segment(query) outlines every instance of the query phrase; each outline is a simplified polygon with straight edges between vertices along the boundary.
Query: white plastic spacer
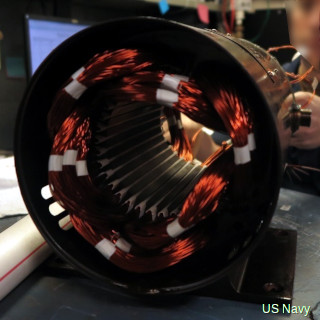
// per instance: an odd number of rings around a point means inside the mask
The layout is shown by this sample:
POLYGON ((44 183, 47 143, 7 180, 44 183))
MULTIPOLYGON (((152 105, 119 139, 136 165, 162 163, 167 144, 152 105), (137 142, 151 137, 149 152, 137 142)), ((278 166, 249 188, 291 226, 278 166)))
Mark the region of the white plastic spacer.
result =
POLYGON ((167 233, 170 237, 175 238, 185 231, 189 229, 187 228, 185 228, 180 225, 179 220, 177 217, 176 219, 167 225, 167 230, 166 228, 167 233))
POLYGON ((123 238, 120 238, 116 241, 115 246, 117 247, 124 252, 129 253, 131 249, 132 245, 128 242, 123 238))
POLYGON ((71 78, 73 79, 77 79, 80 74, 84 71, 86 70, 84 69, 86 68, 82 67, 80 68, 75 72, 72 74, 71 78))
POLYGON ((104 238, 105 239, 103 239, 95 245, 95 247, 103 256, 109 260, 115 252, 116 250, 115 245, 110 241, 104 238))
POLYGON ((62 155, 50 155, 49 159, 48 170, 51 171, 62 171, 62 167, 63 157, 62 155))
POLYGON ((87 87, 82 84, 75 79, 71 81, 64 89, 67 93, 75 99, 79 99, 82 94, 86 91, 87 87))
POLYGON ((249 151, 252 151, 256 149, 256 147, 255 138, 253 133, 249 133, 248 136, 248 141, 249 151))
POLYGON ((161 83, 161 87, 164 88, 177 92, 181 80, 186 81, 190 80, 189 79, 188 77, 181 75, 173 75, 165 74, 163 78, 161 83))
POLYGON ((73 225, 70 219, 70 215, 68 215, 64 217, 58 221, 58 224, 60 228, 66 231, 72 228, 73 226, 73 225))
POLYGON ((73 150, 69 149, 71 150, 66 150, 63 156, 63 165, 71 165, 75 166, 76 165, 76 161, 78 152, 77 150, 73 150))
POLYGON ((41 194, 43 198, 44 199, 46 200, 52 197, 52 195, 49 185, 47 185, 42 188, 41 189, 41 194))
POLYGON ((178 88, 180 81, 180 80, 168 74, 165 74, 162 80, 161 85, 162 88, 168 89, 176 92, 178 88))
POLYGON ((76 170, 77 176, 86 176, 88 175, 87 164, 86 160, 78 160, 80 161, 76 161, 76 170))
POLYGON ((250 154, 249 147, 250 146, 246 145, 242 147, 233 147, 234 155, 234 161, 236 165, 249 163, 251 159, 250 154))
POLYGON ((50 215, 56 216, 60 214, 66 210, 57 202, 55 202, 49 205, 49 212, 52 214, 50 215))
POLYGON ((177 93, 164 89, 157 89, 156 94, 156 99, 157 103, 158 103, 165 106, 172 107, 174 103, 178 102, 178 99, 179 97, 177 93))

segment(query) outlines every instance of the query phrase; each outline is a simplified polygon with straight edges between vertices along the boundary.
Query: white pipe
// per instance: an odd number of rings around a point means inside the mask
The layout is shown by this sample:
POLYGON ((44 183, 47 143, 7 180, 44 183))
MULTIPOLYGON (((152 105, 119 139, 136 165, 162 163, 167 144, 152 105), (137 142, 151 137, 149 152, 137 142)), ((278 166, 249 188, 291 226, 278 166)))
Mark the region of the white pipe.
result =
POLYGON ((39 232, 29 215, 28 215, 7 229, 0 233, 0 301, 10 292, 50 255, 52 251, 39 232))

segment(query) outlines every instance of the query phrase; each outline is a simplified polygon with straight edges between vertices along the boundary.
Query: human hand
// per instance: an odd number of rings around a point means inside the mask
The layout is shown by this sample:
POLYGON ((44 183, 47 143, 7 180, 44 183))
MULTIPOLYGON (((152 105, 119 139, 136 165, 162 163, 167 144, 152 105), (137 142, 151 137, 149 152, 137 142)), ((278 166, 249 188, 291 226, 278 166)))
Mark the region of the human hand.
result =
MULTIPOLYGON (((301 149, 314 149, 320 147, 320 97, 315 95, 313 98, 311 93, 302 91, 295 93, 295 97, 296 103, 303 106, 311 99, 312 98, 310 103, 307 108, 312 110, 311 119, 311 123, 310 127, 304 127, 300 126, 298 130, 293 134, 289 138, 289 145, 301 149)), ((283 109, 288 110, 293 102, 293 98, 290 94, 285 100, 283 104, 283 109)))

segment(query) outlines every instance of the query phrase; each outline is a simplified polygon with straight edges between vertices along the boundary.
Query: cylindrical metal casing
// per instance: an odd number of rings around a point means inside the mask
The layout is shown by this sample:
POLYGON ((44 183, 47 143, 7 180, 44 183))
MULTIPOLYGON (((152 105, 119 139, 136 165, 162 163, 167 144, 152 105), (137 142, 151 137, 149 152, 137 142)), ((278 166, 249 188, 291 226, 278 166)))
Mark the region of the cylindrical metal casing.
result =
POLYGON ((196 289, 212 283, 228 272, 241 258, 250 253, 262 237, 271 220, 277 200, 282 176, 282 154, 278 130, 277 117, 281 104, 290 91, 290 84, 278 62, 262 49, 247 41, 236 39, 213 30, 203 30, 160 19, 144 17, 107 22, 82 31, 63 43, 49 55, 36 72, 31 81, 26 92, 19 111, 16 128, 15 147, 16 165, 22 193, 31 215, 46 240, 64 259, 84 273, 107 286, 112 284, 116 287, 143 294, 172 293, 180 293, 196 289), (252 201, 244 207, 237 207, 235 202, 230 210, 227 204, 216 219, 212 232, 214 245, 167 269, 150 274, 135 274, 119 269, 106 260, 72 229, 65 231, 60 228, 59 223, 63 215, 54 216, 49 213, 48 206, 55 201, 51 198, 45 200, 41 195, 41 189, 48 184, 48 161, 51 145, 46 125, 48 112, 55 94, 72 73, 80 68, 97 52, 118 48, 136 48, 156 53, 169 65, 174 66, 183 74, 190 75, 204 71, 208 74, 224 70, 232 83, 246 98, 254 116, 255 124, 256 151, 259 165, 255 170, 257 183, 252 187, 252 201))

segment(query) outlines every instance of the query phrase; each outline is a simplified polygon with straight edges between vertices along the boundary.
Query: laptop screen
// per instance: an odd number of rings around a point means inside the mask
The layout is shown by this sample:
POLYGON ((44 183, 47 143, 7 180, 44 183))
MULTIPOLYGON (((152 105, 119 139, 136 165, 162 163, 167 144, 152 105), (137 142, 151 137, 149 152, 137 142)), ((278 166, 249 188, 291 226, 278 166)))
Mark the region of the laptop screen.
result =
POLYGON ((68 20, 37 16, 26 15, 26 34, 27 56, 27 66, 29 79, 33 74, 41 63, 50 53, 54 49, 65 40, 74 34, 88 27, 90 24, 79 23, 77 20, 68 20))

